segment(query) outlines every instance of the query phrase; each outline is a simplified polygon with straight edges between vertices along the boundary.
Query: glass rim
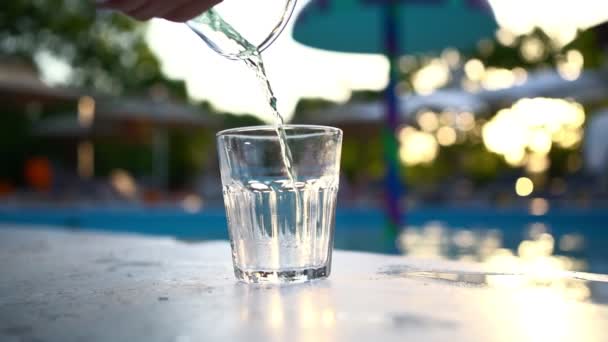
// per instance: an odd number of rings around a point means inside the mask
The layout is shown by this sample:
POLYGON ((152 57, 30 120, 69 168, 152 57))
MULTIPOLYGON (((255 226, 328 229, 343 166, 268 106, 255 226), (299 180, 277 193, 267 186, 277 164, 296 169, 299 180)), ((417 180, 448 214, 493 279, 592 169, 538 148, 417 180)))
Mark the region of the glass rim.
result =
POLYGON ((262 52, 268 48, 282 33, 289 22, 293 14, 294 10, 296 6, 297 0, 293 0, 291 1, 287 1, 283 16, 281 19, 262 43, 258 47, 259 51, 262 52))
MULTIPOLYGON (((287 0, 285 6, 283 15, 271 31, 256 47, 259 53, 265 51, 283 32, 293 15, 298 0, 287 0)), ((196 18, 186 21, 186 25, 202 38, 206 44, 219 54, 231 60, 242 60, 250 57, 253 53, 246 51, 237 53, 233 53, 225 51, 221 48, 212 40, 202 33, 197 28, 196 18)))
MULTIPOLYGON (((278 135, 267 135, 255 134, 255 132, 266 132, 270 131, 275 132, 277 127, 273 125, 257 125, 255 126, 248 126, 226 129, 216 133, 216 137, 218 138, 230 136, 231 137, 264 138, 273 139, 277 139, 278 135)), ((320 125, 298 124, 286 124, 282 127, 288 130, 293 129, 301 129, 306 131, 300 133, 288 136, 287 138, 290 139, 314 135, 322 136, 334 134, 342 135, 343 131, 336 127, 320 125)))

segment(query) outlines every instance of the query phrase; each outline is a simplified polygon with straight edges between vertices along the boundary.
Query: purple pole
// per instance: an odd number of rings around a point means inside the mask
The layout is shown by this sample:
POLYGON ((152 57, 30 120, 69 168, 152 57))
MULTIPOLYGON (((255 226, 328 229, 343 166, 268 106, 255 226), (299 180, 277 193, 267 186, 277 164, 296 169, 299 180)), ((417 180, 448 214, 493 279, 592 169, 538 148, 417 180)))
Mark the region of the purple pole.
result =
POLYGON ((399 53, 399 41, 398 37, 399 21, 399 17, 398 0, 387 0, 384 7, 385 25, 385 52, 389 62, 390 68, 389 83, 385 91, 385 124, 383 130, 384 155, 386 164, 385 187, 385 203, 388 227, 391 232, 397 232, 402 224, 402 220, 400 204, 400 199, 405 189, 402 185, 400 177, 400 164, 398 150, 397 131, 399 124, 399 99, 397 94, 398 70, 397 65, 399 53))

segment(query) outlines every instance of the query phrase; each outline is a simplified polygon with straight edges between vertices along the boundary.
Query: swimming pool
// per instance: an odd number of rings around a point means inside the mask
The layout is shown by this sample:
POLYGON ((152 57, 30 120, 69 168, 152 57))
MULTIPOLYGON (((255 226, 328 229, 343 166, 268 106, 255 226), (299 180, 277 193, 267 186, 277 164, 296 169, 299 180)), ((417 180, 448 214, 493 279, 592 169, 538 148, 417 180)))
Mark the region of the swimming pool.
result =
MULTIPOLYGON (((557 263, 566 269, 604 273, 608 273, 608 211, 600 209, 553 208, 545 215, 536 216, 523 209, 427 207, 413 209, 408 213, 406 229, 400 232, 392 232, 384 228, 382 213, 377 209, 341 208, 336 215, 335 248, 363 251, 396 254, 400 253, 427 258, 446 258, 460 260, 491 261, 499 257, 517 262, 526 261, 537 263, 541 260, 545 262, 557 263)), ((66 227, 72 229, 93 229, 112 232, 122 232, 168 236, 189 241, 227 239, 225 215, 222 207, 206 208, 196 213, 189 213, 178 207, 92 207, 81 206, 56 208, 46 207, 0 207, 0 223, 66 227)))

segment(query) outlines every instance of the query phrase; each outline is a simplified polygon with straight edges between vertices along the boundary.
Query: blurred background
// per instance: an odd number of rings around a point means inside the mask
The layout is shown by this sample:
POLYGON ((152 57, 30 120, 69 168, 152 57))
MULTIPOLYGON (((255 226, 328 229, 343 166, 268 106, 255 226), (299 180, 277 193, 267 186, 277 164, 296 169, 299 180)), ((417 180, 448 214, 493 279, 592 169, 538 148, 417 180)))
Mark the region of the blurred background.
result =
MULTIPOLYGON (((280 112, 291 122, 330 125, 342 128, 345 135, 335 242, 337 248, 473 261, 536 270, 572 270, 608 273, 608 132, 608 48, 608 3, 594 0, 558 1, 422 1, 384 10, 395 15, 391 22, 369 9, 387 7, 382 1, 345 1, 343 13, 338 1, 301 1, 288 29, 264 54, 269 77, 277 94, 280 112), (398 226, 387 224, 385 175, 394 161, 397 165, 398 226), (387 150, 387 127, 396 144, 387 150), (362 13, 344 16, 356 3, 362 13), (398 118, 387 126, 387 112, 398 118)), ((183 25, 160 20, 141 24, 117 13, 97 12, 87 0, 11 0, 0 4, 0 222, 167 235, 186 240, 227 239, 214 137, 223 128, 270 123, 270 114, 256 79, 243 64, 216 55, 183 25)), ((588 299, 590 290, 577 285, 570 295, 588 299)), ((264 20, 264 13, 247 14, 251 20, 264 20)))

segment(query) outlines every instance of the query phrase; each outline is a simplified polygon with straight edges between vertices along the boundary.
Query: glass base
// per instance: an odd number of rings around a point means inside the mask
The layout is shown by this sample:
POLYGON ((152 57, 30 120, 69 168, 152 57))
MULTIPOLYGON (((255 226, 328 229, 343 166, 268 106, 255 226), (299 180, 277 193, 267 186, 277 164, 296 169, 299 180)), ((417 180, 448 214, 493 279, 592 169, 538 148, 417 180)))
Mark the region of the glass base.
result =
POLYGON ((248 283, 277 284, 292 283, 300 283, 312 280, 325 278, 329 276, 330 271, 330 267, 326 265, 326 266, 315 268, 275 271, 263 271, 243 270, 235 266, 234 269, 236 278, 241 281, 248 283))

